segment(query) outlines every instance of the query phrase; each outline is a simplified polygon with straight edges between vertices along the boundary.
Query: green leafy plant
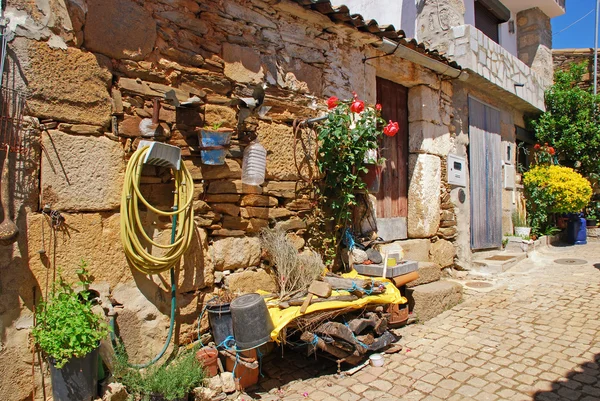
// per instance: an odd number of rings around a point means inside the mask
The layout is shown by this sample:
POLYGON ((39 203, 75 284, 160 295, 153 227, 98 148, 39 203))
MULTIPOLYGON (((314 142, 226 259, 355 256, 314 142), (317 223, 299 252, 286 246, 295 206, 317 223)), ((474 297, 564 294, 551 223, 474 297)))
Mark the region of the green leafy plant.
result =
POLYGON ((216 122, 212 124, 211 129, 214 131, 218 131, 221 127, 223 123, 224 122, 216 122))
POLYGON ((34 339, 41 349, 53 362, 57 368, 61 368, 71 359, 85 356, 98 347, 99 343, 108 333, 108 325, 97 315, 92 310, 92 304, 88 299, 89 295, 88 290, 90 282, 86 263, 82 259, 79 270, 83 274, 79 276, 85 289, 78 293, 63 278, 60 271, 47 300, 39 305, 37 312, 37 323, 33 330, 34 339))
POLYGON ((566 164, 576 167, 581 174, 592 179, 597 178, 600 170, 600 118, 597 107, 600 102, 600 96, 594 96, 589 89, 584 89, 580 85, 583 76, 587 71, 587 63, 574 64, 566 71, 556 70, 554 77, 554 83, 546 92, 545 96, 546 112, 530 123, 539 141, 549 143, 554 148, 559 159, 564 160, 566 164))
POLYGON ((170 401, 182 398, 186 398, 191 391, 202 384, 205 374, 202 364, 196 359, 195 354, 197 347, 182 352, 173 360, 162 365, 150 367, 143 375, 139 370, 130 367, 128 363, 128 357, 123 346, 119 343, 115 348, 115 358, 113 372, 113 376, 125 386, 129 394, 143 401, 149 400, 152 395, 159 395, 170 401))
POLYGON ((559 166, 536 166, 523 175, 523 182, 525 190, 526 202, 532 229, 535 234, 543 234, 551 227, 550 213, 572 213, 579 212, 589 203, 592 193, 591 185, 582 175, 567 167, 559 166))
POLYGON ((318 130, 319 154, 317 165, 319 171, 323 176, 322 185, 317 189, 321 208, 329 212, 333 225, 329 250, 326 256, 326 263, 330 265, 337 252, 340 237, 351 222, 353 214, 353 209, 357 204, 357 192, 365 190, 366 186, 359 174, 368 172, 366 165, 374 162, 380 165, 383 159, 377 156, 380 138, 384 134, 391 136, 395 135, 399 130, 398 123, 391 122, 386 126, 380 115, 381 106, 377 105, 373 108, 365 106, 354 92, 354 98, 349 101, 342 101, 335 97, 328 99, 329 113, 328 118, 318 130))
POLYGON ((521 210, 517 209, 513 211, 512 216, 512 222, 514 227, 528 227, 527 224, 525 213, 521 210))

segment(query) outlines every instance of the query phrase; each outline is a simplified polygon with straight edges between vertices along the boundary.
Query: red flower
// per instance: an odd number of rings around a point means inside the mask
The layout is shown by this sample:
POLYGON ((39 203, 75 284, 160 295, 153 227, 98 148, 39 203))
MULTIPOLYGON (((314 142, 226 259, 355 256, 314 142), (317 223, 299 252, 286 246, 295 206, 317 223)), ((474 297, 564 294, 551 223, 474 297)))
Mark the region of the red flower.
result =
POLYGON ((555 149, 553 147, 549 147, 548 150, 548 151, 550 154, 551 155, 555 155, 555 149))
POLYGON ((382 109, 382 105, 378 103, 379 104, 376 104, 375 108, 377 111, 381 111, 382 109))
POLYGON ((392 122, 390 119, 389 122, 387 126, 385 127, 383 131, 385 135, 392 137, 393 136, 399 131, 399 124, 396 122, 392 122))
POLYGON ((330 110, 334 108, 338 105, 339 101, 339 100, 337 97, 333 96, 327 100, 328 109, 330 109, 330 110))
POLYGON ((355 113, 361 113, 364 109, 365 106, 363 101, 359 100, 356 97, 355 99, 350 106, 350 110, 355 113))
POLYGON ((356 92, 354 91, 352 91, 353 98, 356 100, 358 100, 358 96, 356 92))
POLYGON ((540 144, 535 144, 534 147, 535 150, 539 150, 541 148, 540 144))

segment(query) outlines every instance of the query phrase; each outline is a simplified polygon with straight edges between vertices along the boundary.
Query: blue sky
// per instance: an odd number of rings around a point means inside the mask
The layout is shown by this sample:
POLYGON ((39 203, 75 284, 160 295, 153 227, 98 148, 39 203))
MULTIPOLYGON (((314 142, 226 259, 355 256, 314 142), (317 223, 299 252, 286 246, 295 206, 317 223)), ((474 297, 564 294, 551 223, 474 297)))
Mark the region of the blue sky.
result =
POLYGON ((595 10, 596 0, 567 0, 566 4, 567 10, 565 15, 552 19, 553 37, 553 48, 593 48, 594 44, 595 10), (587 15, 591 10, 591 14, 587 15))

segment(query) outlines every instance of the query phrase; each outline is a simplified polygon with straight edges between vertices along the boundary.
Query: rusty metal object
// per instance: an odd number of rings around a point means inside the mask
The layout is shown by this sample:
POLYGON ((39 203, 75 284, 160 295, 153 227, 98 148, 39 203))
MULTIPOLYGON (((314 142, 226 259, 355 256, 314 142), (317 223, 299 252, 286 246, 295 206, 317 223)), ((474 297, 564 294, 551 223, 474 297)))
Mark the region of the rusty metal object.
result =
POLYGON ((2 174, 0 184, 1 188, 0 189, 1 203, 4 214, 3 220, 0 224, 0 245, 6 246, 14 243, 17 239, 19 232, 18 228, 9 216, 10 212, 9 205, 10 205, 9 198, 9 158, 9 147, 7 144, 7 150, 2 169, 2 174))

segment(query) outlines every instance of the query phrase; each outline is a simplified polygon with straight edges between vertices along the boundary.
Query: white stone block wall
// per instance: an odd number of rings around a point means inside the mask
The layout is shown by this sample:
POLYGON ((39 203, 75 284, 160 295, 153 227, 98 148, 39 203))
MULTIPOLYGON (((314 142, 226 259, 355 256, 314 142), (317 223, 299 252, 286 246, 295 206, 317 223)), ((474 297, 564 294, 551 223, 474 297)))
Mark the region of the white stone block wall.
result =
POLYGON ((533 71, 524 63, 495 42, 491 40, 472 25, 462 25, 451 28, 452 34, 447 56, 460 64, 463 68, 471 70, 492 83, 524 100, 540 110, 544 110, 544 91, 551 83, 546 80, 533 71), (515 84, 524 84, 524 86, 515 86, 515 84))

